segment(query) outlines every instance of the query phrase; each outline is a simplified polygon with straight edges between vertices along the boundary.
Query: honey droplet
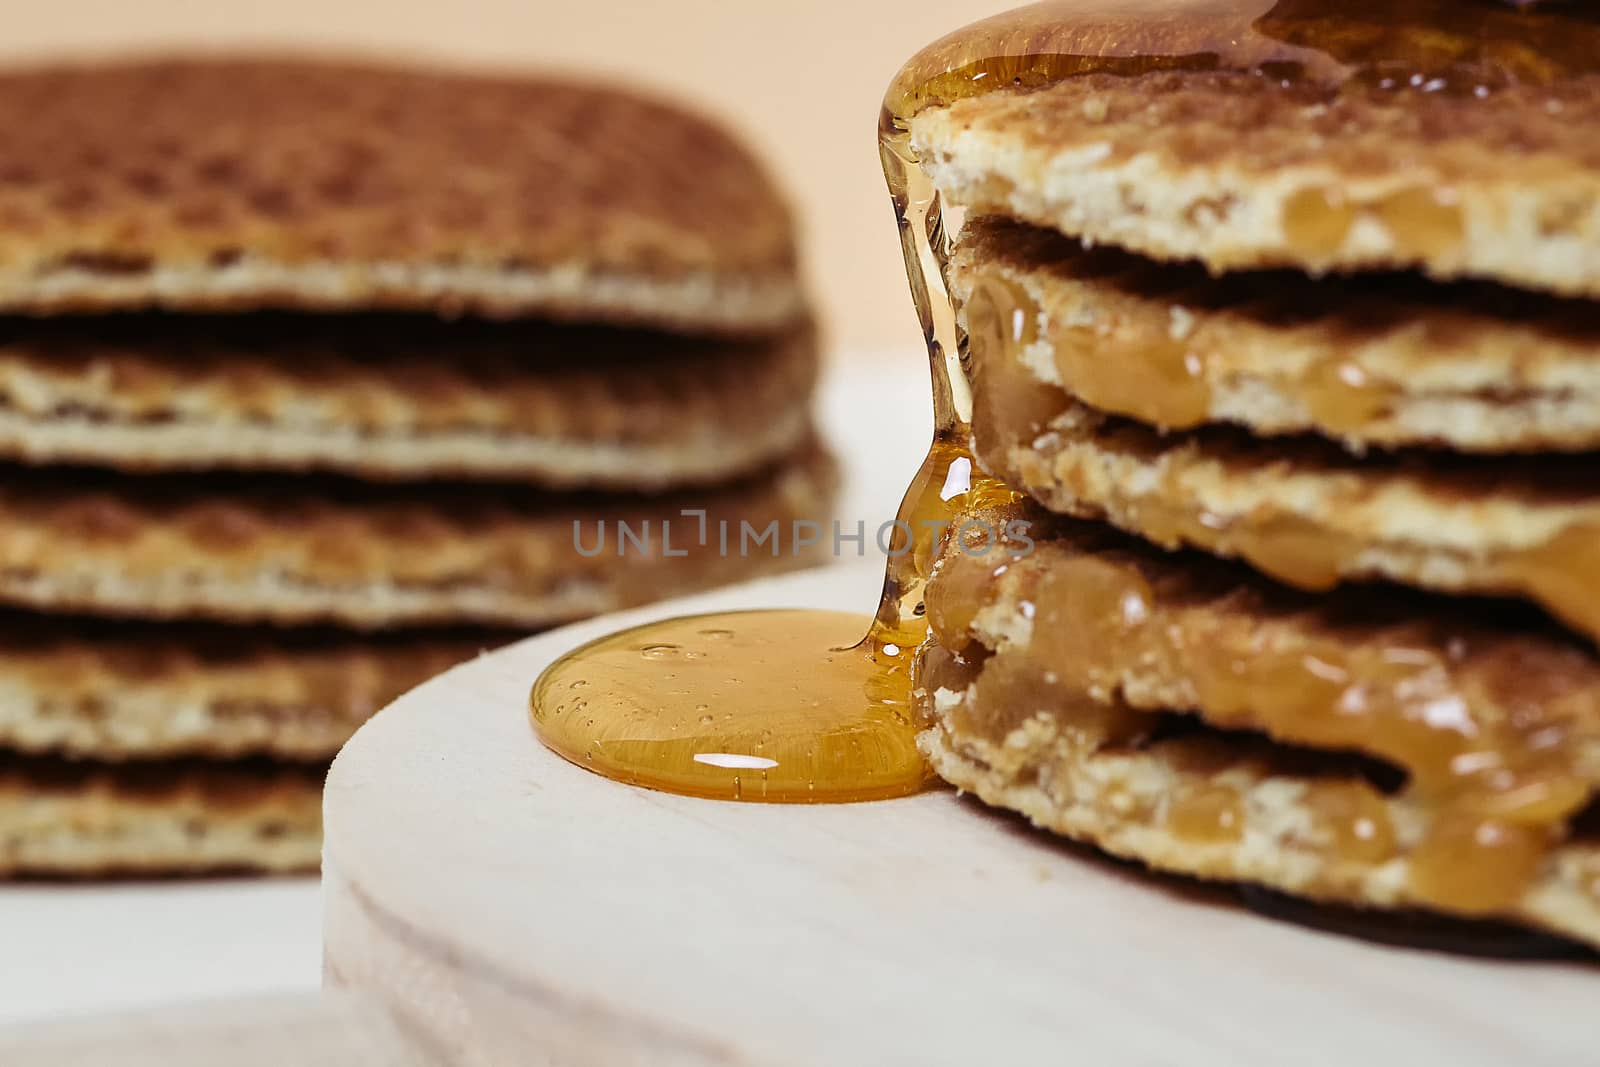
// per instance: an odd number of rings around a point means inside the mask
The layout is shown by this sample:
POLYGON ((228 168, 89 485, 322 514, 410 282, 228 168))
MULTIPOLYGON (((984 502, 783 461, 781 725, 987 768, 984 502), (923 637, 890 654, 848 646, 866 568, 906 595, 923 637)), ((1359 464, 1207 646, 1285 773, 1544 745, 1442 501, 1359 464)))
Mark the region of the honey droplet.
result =
POLYGON ((532 695, 533 718, 542 742, 566 758, 612 778, 642 786, 702 797, 767 802, 844 802, 901 796, 922 790, 930 775, 915 743, 908 668, 886 665, 871 642, 856 643, 871 620, 853 614, 815 611, 759 611, 711 617, 682 617, 615 634, 570 652, 541 675, 532 695), (579 671, 591 684, 586 717, 580 719, 557 701, 579 671), (694 650, 687 646, 706 635, 713 619, 725 636, 694 650), (720 721, 711 709, 732 709, 720 721))

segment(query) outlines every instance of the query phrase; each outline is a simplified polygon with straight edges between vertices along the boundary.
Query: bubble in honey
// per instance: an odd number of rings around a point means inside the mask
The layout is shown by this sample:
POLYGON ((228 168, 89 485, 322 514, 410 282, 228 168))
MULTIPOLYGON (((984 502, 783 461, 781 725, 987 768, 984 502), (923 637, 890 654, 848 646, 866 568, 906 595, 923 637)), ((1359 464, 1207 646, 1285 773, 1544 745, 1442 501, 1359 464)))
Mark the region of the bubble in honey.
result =
POLYGON ((615 634, 575 650, 551 666, 534 686, 532 716, 542 742, 567 759, 612 778, 632 784, 702 797, 770 802, 844 802, 903 796, 923 789, 930 775, 915 745, 907 654, 895 645, 858 641, 872 620, 855 614, 813 611, 760 611, 721 616, 678 618, 615 634), (587 709, 562 701, 576 680, 585 682, 587 709), (719 720, 713 709, 728 709, 719 720))

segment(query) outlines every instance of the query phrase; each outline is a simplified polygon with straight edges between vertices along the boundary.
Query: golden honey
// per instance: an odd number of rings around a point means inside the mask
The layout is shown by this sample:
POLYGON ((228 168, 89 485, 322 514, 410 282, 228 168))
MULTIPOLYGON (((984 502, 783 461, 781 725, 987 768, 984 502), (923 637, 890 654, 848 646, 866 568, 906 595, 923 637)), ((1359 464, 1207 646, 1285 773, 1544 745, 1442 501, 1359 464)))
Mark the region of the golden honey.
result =
POLYGON ((849 613, 779 610, 673 619, 614 634, 572 652, 541 675, 533 695, 535 721, 546 744, 574 763, 630 784, 719 799, 779 802, 861 801, 904 795, 921 789, 927 775, 914 743, 906 677, 913 648, 884 645, 856 648, 864 620, 849 613))

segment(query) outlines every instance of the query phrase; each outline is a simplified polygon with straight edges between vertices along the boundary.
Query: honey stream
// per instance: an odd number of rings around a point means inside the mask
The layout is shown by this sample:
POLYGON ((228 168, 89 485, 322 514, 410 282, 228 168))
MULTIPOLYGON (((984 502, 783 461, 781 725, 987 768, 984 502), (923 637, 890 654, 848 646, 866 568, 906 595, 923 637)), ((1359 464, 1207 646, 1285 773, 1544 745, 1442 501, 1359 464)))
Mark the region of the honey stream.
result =
POLYGON ((913 655, 927 633, 923 592, 942 532, 971 510, 1012 502, 1020 495, 975 467, 970 446, 971 391, 958 354, 962 343, 941 273, 947 250, 937 197, 910 157, 907 138, 895 132, 882 147, 914 297, 928 347, 936 427, 931 447, 903 499, 889 544, 885 579, 877 610, 871 618, 818 611, 740 612, 667 620, 628 630, 574 650, 549 667, 533 687, 533 718, 543 743, 573 762, 623 782, 692 795, 745 801, 837 802, 879 799, 918 792, 932 776, 916 746, 911 673, 913 655))

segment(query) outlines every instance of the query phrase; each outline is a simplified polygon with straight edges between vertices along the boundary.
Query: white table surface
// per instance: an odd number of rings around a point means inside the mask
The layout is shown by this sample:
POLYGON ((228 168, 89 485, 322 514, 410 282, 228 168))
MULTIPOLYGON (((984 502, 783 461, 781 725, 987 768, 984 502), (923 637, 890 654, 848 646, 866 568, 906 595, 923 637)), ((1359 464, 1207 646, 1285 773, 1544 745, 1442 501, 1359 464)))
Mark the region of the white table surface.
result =
MULTIPOLYGON (((312 990, 320 985, 320 908, 315 878, 95 884, 23 884, 0 888, 0 1023, 94 1013, 208 998, 312 990)), ((850 524, 865 519, 869 530, 893 517, 900 496, 925 451, 931 427, 924 355, 908 348, 891 353, 851 353, 837 360, 821 395, 820 419, 845 468, 846 482, 840 513, 850 524)), ((915 330, 909 302, 906 311, 908 330, 915 330)))

